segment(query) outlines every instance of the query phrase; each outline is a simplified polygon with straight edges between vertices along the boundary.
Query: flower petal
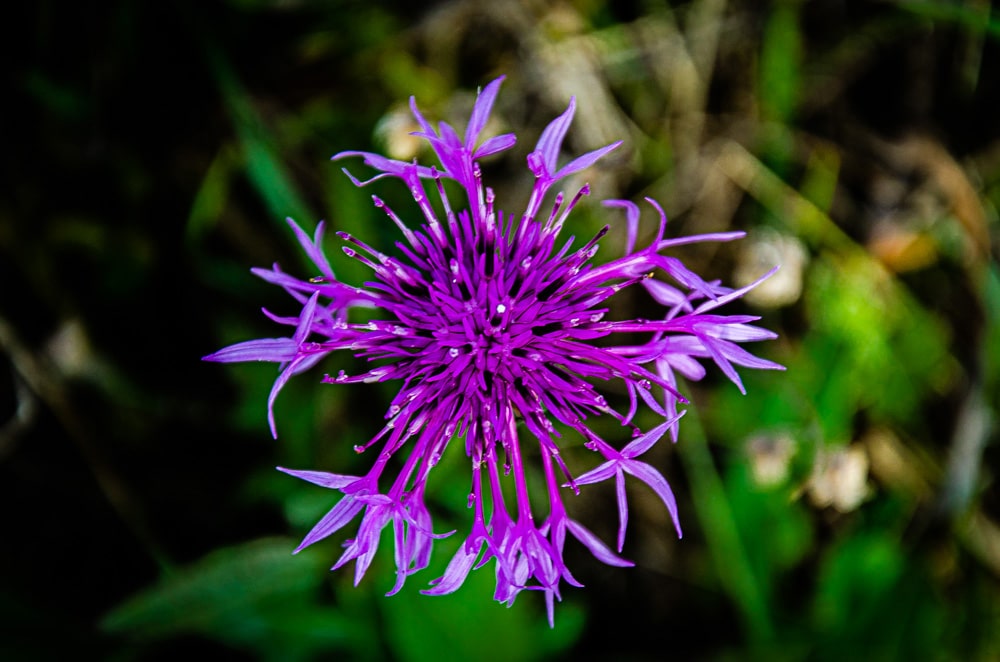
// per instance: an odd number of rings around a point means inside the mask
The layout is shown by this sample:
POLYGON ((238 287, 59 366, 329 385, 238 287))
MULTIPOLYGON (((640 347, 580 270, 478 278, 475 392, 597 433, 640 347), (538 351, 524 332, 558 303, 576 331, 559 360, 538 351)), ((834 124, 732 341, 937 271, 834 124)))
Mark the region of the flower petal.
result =
POLYGON ((556 171, 557 161, 562 143, 574 116, 576 105, 576 97, 571 97, 568 107, 565 111, 546 126, 541 135, 535 149, 541 163, 545 168, 545 175, 552 177, 556 171))
POLYGON ((605 564, 620 567, 633 567, 634 563, 617 555, 609 548, 595 535, 584 526, 573 520, 567 520, 567 527, 577 540, 581 542, 591 553, 595 558, 605 564))
POLYGON ((361 502, 349 495, 342 498, 308 533, 293 553, 297 553, 303 549, 333 534, 348 523, 365 507, 361 502))
POLYGON ((471 152, 474 150, 475 144, 481 131, 485 127, 500 87, 506 76, 501 76, 488 84, 478 96, 474 106, 473 111, 466 129, 465 148, 471 152))
POLYGON ((270 338, 245 341, 226 347, 206 356, 201 360, 226 363, 231 362, 264 361, 283 363, 290 361, 295 358, 298 344, 290 338, 270 338))
POLYGON ((621 140, 604 147, 594 150, 574 159, 554 173, 553 179, 558 180, 585 169, 593 164, 608 153, 612 151, 622 144, 621 140))
POLYGON ((361 479, 356 476, 336 474, 325 472, 310 470, 294 470, 278 466, 277 469, 282 472, 309 482, 326 488, 339 490, 361 479))
POLYGON ((667 482, 659 472, 648 464, 634 460, 624 462, 623 467, 626 472, 638 478, 651 487, 664 503, 673 520, 678 536, 682 537, 676 501, 672 491, 667 482))

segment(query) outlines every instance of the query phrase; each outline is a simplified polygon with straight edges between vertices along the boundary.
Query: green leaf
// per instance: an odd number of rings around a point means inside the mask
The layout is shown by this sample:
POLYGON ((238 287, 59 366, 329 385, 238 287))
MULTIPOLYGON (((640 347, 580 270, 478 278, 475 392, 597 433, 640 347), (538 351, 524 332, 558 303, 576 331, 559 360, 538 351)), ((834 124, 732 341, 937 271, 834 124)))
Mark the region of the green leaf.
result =
POLYGON ((352 642, 353 626, 349 617, 328 607, 315 606, 315 596, 325 577, 325 560, 321 555, 305 552, 293 557, 294 542, 281 538, 269 538, 215 551, 189 566, 167 574, 156 584, 132 597, 106 615, 100 625, 104 631, 143 641, 153 641, 182 633, 198 633, 232 645, 253 649, 263 653, 291 653, 334 647, 357 647, 364 642, 352 642))
POLYGON ((794 0, 785 0, 776 3, 765 27, 760 63, 760 93, 759 97, 762 118, 769 121, 782 122, 787 121, 794 113, 797 102, 800 75, 799 75, 802 45, 802 40, 798 25, 799 17, 798 1, 794 0))

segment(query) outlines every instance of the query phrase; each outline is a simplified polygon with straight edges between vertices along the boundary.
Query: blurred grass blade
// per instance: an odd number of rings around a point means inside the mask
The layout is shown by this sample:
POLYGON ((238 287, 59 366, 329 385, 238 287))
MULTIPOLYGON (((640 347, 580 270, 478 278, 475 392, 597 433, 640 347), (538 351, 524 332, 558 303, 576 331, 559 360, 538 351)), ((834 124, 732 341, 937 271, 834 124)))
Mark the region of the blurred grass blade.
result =
POLYGON ((765 27, 760 58, 760 81, 759 100, 762 119, 766 121, 785 122, 792 118, 798 101, 802 39, 799 29, 799 0, 782 0, 776 2, 765 27))
POLYGON ((967 3, 937 1, 907 0, 902 0, 897 3, 898 7, 921 17, 936 21, 944 21, 958 24, 967 29, 979 32, 983 32, 993 39, 1000 39, 1000 20, 991 17, 989 11, 983 11, 974 7, 969 7, 967 3))
POLYGON ((188 218, 186 232, 188 240, 199 240, 224 212, 228 199, 231 180, 234 171, 240 164, 240 157, 228 143, 219 150, 204 176, 196 194, 188 218))
POLYGON ((224 102, 230 114, 243 154, 247 175, 254 187, 261 196, 274 219, 279 223, 289 216, 301 221, 312 220, 315 216, 300 194, 287 170, 276 146, 278 141, 254 108, 253 101, 241 84, 221 53, 212 46, 208 46, 208 56, 224 102))
POLYGON ((694 411, 689 409, 685 421, 686 426, 684 443, 677 446, 691 484, 692 500, 703 529, 723 588, 731 597, 741 613, 748 638, 752 642, 759 644, 772 639, 774 631, 767 598, 752 569, 724 486, 709 452, 700 419, 694 411))

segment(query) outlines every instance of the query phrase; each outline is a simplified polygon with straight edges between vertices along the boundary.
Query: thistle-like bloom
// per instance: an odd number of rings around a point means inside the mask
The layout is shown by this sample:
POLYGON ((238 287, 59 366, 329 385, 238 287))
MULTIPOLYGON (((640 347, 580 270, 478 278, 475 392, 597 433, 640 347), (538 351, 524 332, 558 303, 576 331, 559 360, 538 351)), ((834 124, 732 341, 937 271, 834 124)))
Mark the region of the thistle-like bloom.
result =
POLYGON ((628 201, 604 202, 625 212, 626 242, 625 256, 597 265, 592 260, 609 226, 577 248, 573 239, 556 243, 572 209, 588 191, 586 185, 569 200, 559 191, 540 215, 549 191, 559 180, 588 168, 620 143, 589 152, 559 167, 560 150, 575 111, 575 101, 545 129, 526 162, 536 181, 521 215, 502 213, 482 179, 478 160, 514 146, 512 133, 479 141, 503 78, 491 82, 478 97, 463 138, 446 122, 433 128, 410 99, 413 114, 441 167, 401 162, 368 152, 342 152, 333 159, 359 157, 379 174, 364 182, 348 175, 358 187, 384 177, 398 178, 407 186, 422 216, 419 224, 407 223, 377 197, 373 201, 398 227, 404 239, 391 256, 341 231, 344 253, 372 268, 373 280, 358 288, 338 282, 322 250, 322 222, 311 240, 291 219, 289 223, 319 274, 302 281, 275 268, 254 273, 282 287, 304 307, 296 318, 268 317, 294 328, 291 337, 246 341, 218 351, 205 359, 223 362, 260 360, 280 363, 280 373, 268 399, 268 418, 274 435, 273 402, 287 380, 335 352, 346 351, 371 362, 366 373, 325 375, 326 384, 349 384, 398 380, 401 387, 386 411, 384 428, 357 452, 381 445, 372 468, 363 476, 283 469, 287 473, 344 495, 306 536, 298 550, 330 536, 363 512, 356 536, 348 542, 334 569, 354 560, 356 583, 371 564, 384 527, 393 527, 398 592, 407 576, 428 565, 435 534, 424 498, 432 468, 458 443, 471 463, 471 529, 442 575, 425 594, 446 594, 459 588, 472 568, 495 562, 497 600, 511 605, 523 588, 544 592, 550 621, 562 581, 580 587, 562 559, 567 532, 607 565, 632 566, 621 556, 628 518, 625 475, 646 483, 664 503, 681 535, 675 500, 666 479, 640 457, 668 433, 676 441, 683 402, 674 372, 696 381, 706 373, 699 359, 710 359, 742 390, 734 365, 779 370, 780 365, 751 355, 737 343, 775 338, 772 332, 750 325, 757 317, 717 314, 715 310, 755 286, 734 290, 706 281, 664 252, 683 243, 737 239, 739 231, 666 240, 664 212, 654 200, 647 200, 660 218, 656 238, 637 249, 639 207, 628 201), (562 490, 615 477, 620 518, 616 553, 566 512, 562 490), (641 286, 665 309, 660 319, 607 320, 607 299, 629 286, 641 286), (559 452, 562 434, 571 430, 600 458, 599 466, 574 478, 559 452), (618 440, 601 438, 587 426, 589 417, 612 416, 630 431, 631 441, 618 450, 618 440), (643 433, 632 421, 641 402, 663 419, 661 424, 643 433), (607 388, 626 394, 630 406, 623 412, 612 409, 600 391, 607 388), (529 493, 527 476, 533 463, 544 478, 545 494, 529 493), (445 193, 444 179, 455 180, 463 193, 458 211, 445 193), (405 457, 396 476, 386 475, 391 457, 405 457), (370 321, 355 321, 351 308, 367 308, 370 321), (627 334, 628 344, 616 344, 616 334, 627 334))

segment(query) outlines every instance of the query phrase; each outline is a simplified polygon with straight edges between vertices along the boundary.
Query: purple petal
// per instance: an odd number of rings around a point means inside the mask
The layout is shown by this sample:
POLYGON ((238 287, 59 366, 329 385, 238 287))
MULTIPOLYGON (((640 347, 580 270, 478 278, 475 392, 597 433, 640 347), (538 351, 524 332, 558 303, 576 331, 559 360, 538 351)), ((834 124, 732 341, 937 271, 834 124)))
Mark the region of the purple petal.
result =
POLYGON ((670 247, 712 241, 717 242, 726 242, 739 239, 745 237, 746 233, 742 231, 733 231, 731 232, 710 233, 706 234, 685 236, 672 239, 666 239, 658 241, 656 247, 657 252, 670 247))
POLYGON ((332 568, 333 571, 353 559, 355 560, 355 570, 354 585, 357 586, 360 582, 374 558, 378 548, 383 528, 388 524, 394 513, 391 507, 370 507, 359 529, 359 533, 352 546, 356 548, 355 553, 349 548, 332 568))
POLYGON ((589 471, 575 478, 574 482, 579 485, 597 483, 606 480, 616 473, 616 461, 608 461, 589 471))
POLYGON ((659 472, 651 466, 645 463, 637 461, 627 461, 622 464, 625 471, 641 480, 651 487, 664 503, 673 520, 678 536, 682 538, 682 533, 675 498, 672 491, 667 482, 659 472))
POLYGON ((345 496, 311 529, 293 553, 297 553, 303 549, 333 534, 348 523, 364 508, 364 504, 358 501, 351 496, 345 496))
MULTIPOLYGON (((690 356, 682 354, 671 354, 668 358, 664 360, 668 367, 676 370, 689 380, 696 381, 703 379, 706 374, 705 368, 696 360, 690 356)), ((664 372, 661 371, 661 377, 664 372)))
POLYGON ((739 298, 773 275, 777 271, 779 267, 775 266, 761 277, 744 287, 705 303, 698 307, 694 312, 697 313, 702 313, 723 305, 731 301, 739 298))
POLYGON ((664 435, 671 425, 677 421, 684 414, 680 414, 674 418, 664 422, 632 441, 622 449, 621 454, 623 457, 631 459, 643 454, 647 451, 664 435))
POLYGON ((617 541, 617 548, 619 553, 623 550, 628 518, 628 510, 624 476, 620 469, 616 474, 616 486, 617 502, 620 523, 617 541))
POLYGON ((603 147, 587 153, 573 160, 561 168, 553 175, 553 179, 558 180, 585 169, 594 163, 608 153, 622 144, 621 140, 603 147))
POLYGON ((594 534, 582 525, 573 520, 567 520, 567 527, 577 540, 578 540, 589 550, 596 559, 608 565, 620 567, 631 567, 635 564, 628 560, 622 558, 616 554, 609 548, 594 534))
POLYGON ((315 314, 319 292, 314 292, 306 303, 300 315, 300 322, 293 336, 293 340, 298 346, 308 337, 315 314))
POLYGON ((569 104, 566 110, 549 124, 543 131, 535 149, 546 169, 546 174, 550 176, 556 172, 557 161, 563 141, 575 113, 576 101, 575 97, 571 97, 569 104))
POLYGON ((750 342, 774 339, 777 335, 769 330, 741 323, 735 324, 728 324, 720 326, 717 330, 716 337, 733 342, 750 342))
POLYGON ((746 393, 745 388, 737 372, 728 359, 722 350, 723 341, 716 341, 703 335, 699 334, 703 344, 710 356, 723 373, 735 384, 742 394, 746 393))
POLYGON ((656 302, 669 307, 682 306, 689 303, 686 295, 676 288, 656 279, 648 279, 641 282, 643 287, 647 290, 656 302))
POLYGON ((487 85, 478 96, 474 106, 473 111, 466 129, 465 148, 471 152, 473 151, 480 132, 486 125, 493 105, 505 76, 500 76, 487 85))
POLYGON ((488 139, 473 153, 473 158, 477 159, 501 152, 511 148, 516 144, 516 138, 515 134, 505 134, 488 139))
MULTIPOLYGON (((451 153, 460 151, 463 147, 463 143, 454 128, 446 122, 440 122, 440 136, 438 140, 432 142, 439 155, 443 152, 450 154, 451 153)), ((470 153, 472 148, 469 148, 470 153)))
POLYGON ((397 569, 397 577, 396 582, 391 590, 385 594, 388 597, 396 594, 404 585, 407 574, 407 568, 409 561, 408 547, 408 541, 405 535, 404 522, 401 518, 395 518, 393 522, 395 550, 394 551, 394 558, 397 569))
POLYGON ((310 470, 294 470, 278 466, 277 469, 282 472, 320 486, 339 490, 361 479, 356 476, 336 474, 325 472, 310 470))
POLYGON ((728 342, 720 343, 721 351, 728 360, 739 365, 755 369, 786 370, 783 365, 755 356, 737 345, 728 342))
POLYGON ((420 112, 416 104, 416 100, 414 96, 411 96, 409 100, 409 106, 414 117, 420 125, 424 133, 434 134, 433 126, 428 122, 420 112))
POLYGON ((439 578, 431 582, 434 587, 420 591, 426 595, 442 595, 454 592, 461 587, 472 568, 481 550, 481 542, 479 547, 470 552, 465 544, 461 545, 449 563, 443 575, 439 578))
MULTIPOLYGON (((365 164, 387 175, 402 177, 406 171, 413 168, 413 164, 388 158, 374 153, 359 151, 344 151, 333 156, 330 160, 338 160, 351 157, 363 157, 365 164)), ((423 166, 417 166, 417 172, 421 178, 433 178, 433 172, 431 168, 423 166)), ((376 177, 364 182, 360 182, 351 176, 352 181, 359 186, 370 183, 381 177, 376 177)))
POLYGON ((286 222, 290 225, 304 251, 309 259, 318 267, 323 275, 330 280, 334 280, 334 274, 327 258, 322 250, 322 240, 325 224, 322 220, 318 223, 314 234, 314 238, 310 239, 308 235, 298 226, 292 218, 286 218, 286 222))
POLYGON ((224 348, 202 358, 204 361, 228 363, 229 362, 264 361, 283 363, 290 361, 295 357, 299 345, 291 338, 274 338, 244 341, 224 348))
POLYGON ((631 201, 623 200, 605 200, 602 204, 606 207, 613 207, 622 208, 626 211, 627 234, 627 239, 624 254, 629 255, 633 252, 637 239, 640 211, 637 205, 631 201))
POLYGON ((291 361, 288 365, 279 375, 275 381, 269 394, 267 401, 267 417, 270 429, 274 439, 278 439, 273 409, 274 404, 280 391, 290 378, 295 374, 302 363, 310 356, 298 358, 291 361))

